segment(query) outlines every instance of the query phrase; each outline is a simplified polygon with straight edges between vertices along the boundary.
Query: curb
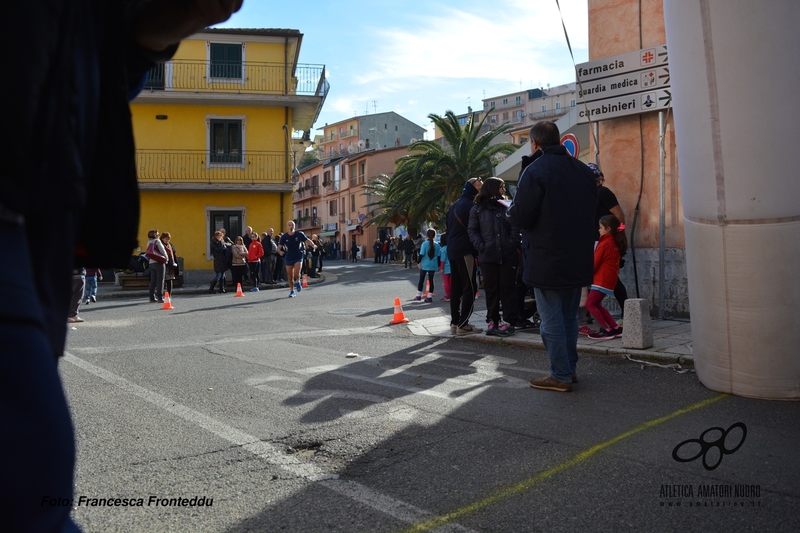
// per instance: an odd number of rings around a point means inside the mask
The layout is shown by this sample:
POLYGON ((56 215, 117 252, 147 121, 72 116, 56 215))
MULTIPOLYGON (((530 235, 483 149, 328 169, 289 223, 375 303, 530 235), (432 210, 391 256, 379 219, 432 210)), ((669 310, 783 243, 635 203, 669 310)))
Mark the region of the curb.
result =
MULTIPOLYGON (((98 293, 98 296, 103 299, 130 299, 147 298, 149 294, 149 290, 123 290, 115 285, 114 288, 98 293)), ((209 294, 208 284, 177 288, 170 295, 172 299, 173 296, 209 294)), ((281 289, 287 290, 289 286, 287 282, 280 282, 272 285, 262 284, 259 288, 260 291, 265 291, 281 289)), ((326 281, 325 273, 320 273, 320 277, 307 279, 309 285, 315 285, 326 281)), ((243 289, 244 293, 249 291, 243 289)), ((101 285, 100 289, 104 289, 101 285)))
MULTIPOLYGON (((578 352, 595 355, 601 355, 622 358, 628 356, 645 361, 668 364, 679 364, 683 367, 694 367, 694 359, 692 355, 673 354, 648 350, 643 350, 623 348, 613 348, 581 344, 578 344, 578 352)), ((542 350, 546 350, 544 344, 539 336, 528 339, 520 337, 518 333, 511 337, 491 337, 484 335, 468 335, 464 336, 440 335, 446 338, 459 338, 468 339, 474 342, 479 342, 519 346, 542 350)), ((414 326, 425 330, 421 325, 414 326)))

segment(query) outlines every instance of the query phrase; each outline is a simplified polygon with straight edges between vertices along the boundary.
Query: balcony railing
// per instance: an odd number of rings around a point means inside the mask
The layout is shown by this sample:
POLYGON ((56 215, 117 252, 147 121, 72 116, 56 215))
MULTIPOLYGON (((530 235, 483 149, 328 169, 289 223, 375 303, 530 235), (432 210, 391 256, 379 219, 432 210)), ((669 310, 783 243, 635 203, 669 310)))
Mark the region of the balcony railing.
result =
POLYGON ((302 217, 304 218, 298 219, 297 224, 299 229, 305 229, 321 227, 321 217, 312 217, 308 218, 302 217))
POLYGON ((562 108, 558 109, 553 109, 545 111, 535 112, 529 113, 528 116, 529 119, 534 120, 550 117, 564 115, 568 110, 568 108, 562 108))
POLYGON ((308 187, 304 187, 295 191, 294 194, 294 200, 298 200, 306 198, 311 198, 320 195, 320 186, 316 185, 313 185, 308 187))
POLYGON ((288 67, 281 63, 239 62, 231 63, 225 62, 178 59, 159 64, 150 71, 145 90, 156 91, 177 91, 264 94, 327 96, 329 85, 325 77, 325 67, 321 65, 298 64, 288 67))
POLYGON ((354 128, 355 129, 347 130, 349 131, 344 131, 340 136, 341 140, 349 137, 357 136, 358 134, 358 130, 354 128))
POLYGON ((140 182, 185 183, 210 183, 214 182, 225 183, 285 183, 287 174, 287 156, 282 152, 267 152, 247 151, 242 154, 226 154, 226 163, 213 163, 209 151, 151 150, 137 150, 136 157, 138 178, 140 182))

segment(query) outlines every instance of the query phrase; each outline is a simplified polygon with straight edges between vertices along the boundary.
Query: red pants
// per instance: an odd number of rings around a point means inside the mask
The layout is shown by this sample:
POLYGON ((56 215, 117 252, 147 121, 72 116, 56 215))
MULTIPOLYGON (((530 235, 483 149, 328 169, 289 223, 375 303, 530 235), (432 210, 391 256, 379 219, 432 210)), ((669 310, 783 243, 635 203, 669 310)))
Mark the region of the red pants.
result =
POLYGON ((451 274, 446 274, 442 273, 445 297, 445 298, 450 299, 451 297, 451 274))
POLYGON ((600 291, 596 290, 590 290, 586 303, 586 307, 592 315, 605 330, 616 329, 618 325, 607 310, 602 306, 602 302, 606 295, 600 291))

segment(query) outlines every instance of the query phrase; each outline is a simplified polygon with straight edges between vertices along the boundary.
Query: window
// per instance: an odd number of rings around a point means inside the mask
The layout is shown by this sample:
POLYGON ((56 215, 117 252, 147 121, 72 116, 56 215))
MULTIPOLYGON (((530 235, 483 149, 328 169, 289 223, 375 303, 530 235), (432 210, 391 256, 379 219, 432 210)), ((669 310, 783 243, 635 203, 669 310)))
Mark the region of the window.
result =
POLYGON ((570 102, 570 107, 576 107, 576 101, 575 99, 571 99, 570 102))
POLYGON ((329 203, 329 215, 332 216, 336 216, 337 212, 338 200, 331 200, 329 203))
POLYGON ((242 44, 235 44, 210 43, 210 78, 225 78, 229 79, 233 78, 242 79, 242 66, 243 62, 242 53, 242 44))
POLYGON ((347 198, 343 197, 341 199, 341 213, 343 217, 346 212, 346 199, 347 198))
POLYGON ((556 110, 560 110, 561 108, 561 102, 556 102, 555 104, 555 108, 556 110))
POLYGON ((490 118, 490 122, 492 123, 496 123, 497 121, 497 115, 491 115, 490 118))
POLYGON ((351 194, 350 199, 351 208, 351 212, 356 212, 356 198, 355 194, 351 194))
POLYGON ((515 105, 521 105, 521 101, 522 97, 520 96, 516 96, 515 99, 515 105))
POLYGON ((466 117, 460 117, 458 120, 458 121, 461 126, 465 126, 467 124, 468 118, 466 117))
POLYGON ((352 164, 349 169, 350 177, 349 175, 350 181, 350 186, 356 186, 357 182, 357 166, 356 164, 352 164))
POLYGON ((302 217, 302 210, 298 210, 297 213, 296 221, 299 221, 302 217))
POLYGON ((334 165, 334 190, 339 190, 340 186, 340 172, 339 165, 334 165))
POLYGON ((507 121, 509 117, 509 113, 507 112, 503 112, 502 120, 507 121))
POLYGON ((334 130, 330 130, 330 135, 329 133, 330 140, 334 140, 335 136, 335 132, 334 130))
POLYGON ((242 163, 242 120, 211 119, 209 122, 210 130, 210 163, 242 163))
POLYGON ((497 102, 494 101, 490 102, 490 107, 494 108, 495 106, 496 108, 496 103, 497 102))
POLYGON ((508 99, 506 98, 504 98, 502 102, 503 104, 504 105, 508 105, 508 99))
POLYGON ((364 184, 365 182, 366 176, 365 178, 366 172, 366 164, 365 160, 360 162, 359 183, 364 184))
POLYGON ((546 112, 547 110, 547 106, 546 104, 541 106, 541 110, 542 112, 546 112))

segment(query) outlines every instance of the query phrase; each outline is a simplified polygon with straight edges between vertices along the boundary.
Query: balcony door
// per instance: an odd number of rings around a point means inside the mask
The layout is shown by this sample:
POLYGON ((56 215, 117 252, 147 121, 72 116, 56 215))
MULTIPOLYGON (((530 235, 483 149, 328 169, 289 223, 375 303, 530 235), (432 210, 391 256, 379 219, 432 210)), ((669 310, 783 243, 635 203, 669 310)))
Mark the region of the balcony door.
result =
POLYGON ((242 120, 234 120, 211 119, 209 124, 210 128, 210 141, 211 163, 242 163, 242 120))
POLYGON ((209 216, 210 223, 209 242, 217 230, 224 229, 227 237, 234 241, 237 236, 243 235, 243 212, 238 210, 222 210, 218 211, 210 211, 209 216))
POLYGON ((210 78, 235 79, 242 79, 242 44, 210 43, 210 78))

